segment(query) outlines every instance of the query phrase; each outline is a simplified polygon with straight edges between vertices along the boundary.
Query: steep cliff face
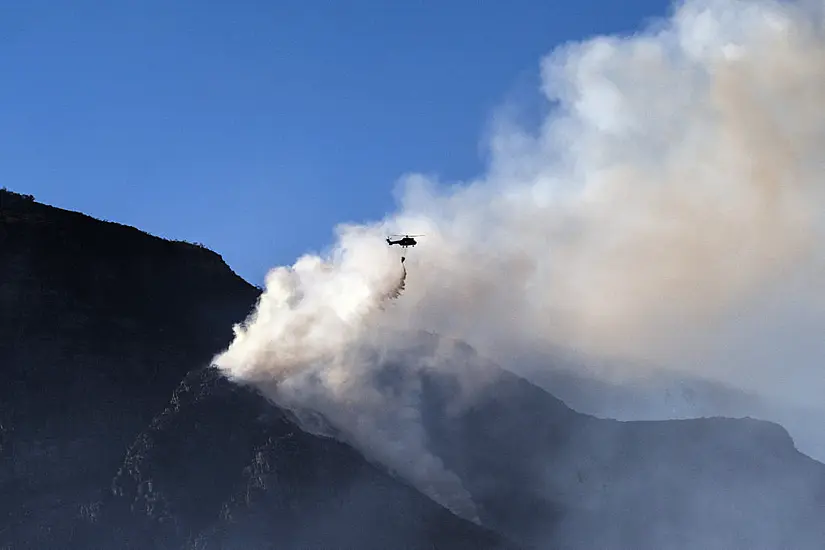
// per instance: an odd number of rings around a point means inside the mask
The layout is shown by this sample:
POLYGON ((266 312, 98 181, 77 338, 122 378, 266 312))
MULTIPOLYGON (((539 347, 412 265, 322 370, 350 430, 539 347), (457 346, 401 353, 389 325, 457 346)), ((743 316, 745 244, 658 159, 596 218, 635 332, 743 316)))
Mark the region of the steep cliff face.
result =
POLYGON ((77 514, 80 501, 92 500, 97 490, 106 485, 125 448, 167 400, 176 385, 190 368, 209 360, 212 352, 230 340, 232 320, 241 319, 254 303, 257 290, 232 273, 217 254, 189 244, 160 240, 130 227, 99 221, 81 214, 51 207, 4 192, 0 213, 0 360, 5 384, 0 385, 0 420, 4 432, 2 484, 5 530, 2 536, 31 541, 55 520, 77 514))
POLYGON ((0 548, 95 548, 107 541, 107 547, 180 547, 188 541, 213 549, 220 536, 247 548, 268 547, 289 548, 289 537, 299 531, 328 546, 351 532, 349 520, 361 517, 362 543, 379 540, 397 548, 407 537, 421 545, 457 538, 486 549, 498 546, 489 533, 453 515, 367 463, 351 449, 301 432, 279 411, 249 391, 237 389, 201 370, 230 341, 232 324, 242 320, 253 306, 259 291, 234 274, 217 254, 199 246, 156 238, 130 227, 101 221, 2 191, 0 195, 0 432, 0 548), (396 510, 386 526, 405 524, 395 536, 390 529, 371 539, 369 513, 375 510, 396 510), (301 512, 316 511, 313 521, 336 517, 337 528, 314 529, 301 512), (246 500, 265 479, 278 481, 257 488, 256 505, 246 500), (338 503, 327 501, 325 490, 337 492, 338 503), (246 521, 251 535, 230 518, 246 521), (346 497, 347 491, 362 494, 362 499, 346 497))

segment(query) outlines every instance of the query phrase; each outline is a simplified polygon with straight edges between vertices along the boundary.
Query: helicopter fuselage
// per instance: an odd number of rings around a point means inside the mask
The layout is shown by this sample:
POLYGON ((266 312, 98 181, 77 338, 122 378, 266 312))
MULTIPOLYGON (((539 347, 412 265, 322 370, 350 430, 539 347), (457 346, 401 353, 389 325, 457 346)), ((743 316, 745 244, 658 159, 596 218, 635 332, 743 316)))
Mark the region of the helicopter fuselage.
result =
POLYGON ((386 240, 389 245, 393 245, 397 244, 403 248, 406 248, 412 246, 416 246, 417 242, 414 238, 410 237, 405 237, 394 241, 388 238, 386 240))

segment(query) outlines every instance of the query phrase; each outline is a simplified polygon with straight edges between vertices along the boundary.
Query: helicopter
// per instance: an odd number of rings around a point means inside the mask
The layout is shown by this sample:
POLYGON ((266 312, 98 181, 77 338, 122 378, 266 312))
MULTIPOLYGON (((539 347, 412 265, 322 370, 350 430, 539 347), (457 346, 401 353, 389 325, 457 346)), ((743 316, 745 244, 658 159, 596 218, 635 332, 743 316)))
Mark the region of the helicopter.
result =
MULTIPOLYGON (((401 248, 405 249, 411 246, 415 246, 417 242, 414 237, 419 237, 424 235, 403 235, 402 239, 392 240, 388 236, 386 240, 387 244, 391 246, 395 244, 399 245, 401 248)), ((401 263, 404 264, 406 257, 402 255, 401 259, 401 263)), ((399 235, 393 235, 396 236, 401 236, 399 235)))
MULTIPOLYGON (((405 249, 411 246, 416 246, 417 242, 414 237, 419 237, 424 235, 404 235, 401 239, 393 240, 389 237, 386 239, 387 245, 392 245, 396 244, 400 246, 405 249)), ((393 235, 396 236, 401 236, 399 235, 393 235)))

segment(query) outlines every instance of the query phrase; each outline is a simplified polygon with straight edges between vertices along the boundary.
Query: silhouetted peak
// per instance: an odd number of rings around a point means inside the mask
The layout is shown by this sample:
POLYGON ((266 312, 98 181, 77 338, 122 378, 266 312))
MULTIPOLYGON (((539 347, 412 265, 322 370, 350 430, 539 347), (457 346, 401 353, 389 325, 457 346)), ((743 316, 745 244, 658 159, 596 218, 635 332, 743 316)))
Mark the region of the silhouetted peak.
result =
POLYGON ((74 254, 81 258, 112 259, 131 257, 142 262, 154 260, 158 262, 173 259, 184 261, 197 270, 208 270, 215 274, 240 279, 225 262, 221 255, 199 243, 168 239, 150 234, 134 227, 116 222, 103 220, 82 213, 37 202, 34 196, 1 189, 0 194, 0 241, 6 246, 15 247, 15 239, 24 241, 28 245, 37 245, 46 252, 64 257, 69 254, 74 254))

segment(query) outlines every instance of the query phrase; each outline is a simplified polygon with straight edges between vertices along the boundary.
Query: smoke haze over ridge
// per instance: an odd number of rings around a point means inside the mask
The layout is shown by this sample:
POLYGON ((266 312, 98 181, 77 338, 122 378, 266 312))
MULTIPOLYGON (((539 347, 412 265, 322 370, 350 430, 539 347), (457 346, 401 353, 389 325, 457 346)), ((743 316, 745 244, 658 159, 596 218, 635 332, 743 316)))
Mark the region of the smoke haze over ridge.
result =
MULTIPOLYGON (((691 0, 677 5, 670 17, 632 36, 596 38, 558 48, 541 61, 542 93, 553 108, 534 133, 505 118, 497 119, 487 172, 474 181, 447 186, 428 176, 413 173, 401 181, 398 211, 372 224, 339 226, 336 245, 323 257, 309 255, 269 273, 258 309, 214 363, 233 379, 255 385, 279 403, 322 411, 364 449, 433 488, 429 493, 461 494, 460 482, 428 453, 419 426, 415 386, 384 396, 370 375, 382 355, 404 347, 403 336, 420 329, 463 340, 509 369, 515 355, 553 358, 560 350, 609 365, 604 376, 634 379, 663 369, 705 377, 788 404, 817 408, 825 385, 822 368, 825 307, 821 293, 824 252, 821 223, 825 178, 821 153, 825 144, 825 34, 821 5, 813 2, 691 0), (408 251, 406 288, 398 299, 385 301, 402 280, 401 252, 383 240, 390 233, 423 233, 418 246, 408 251)), ((473 517, 470 497, 450 505, 473 517)))

